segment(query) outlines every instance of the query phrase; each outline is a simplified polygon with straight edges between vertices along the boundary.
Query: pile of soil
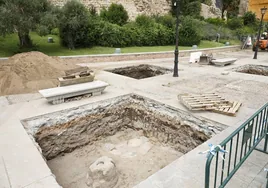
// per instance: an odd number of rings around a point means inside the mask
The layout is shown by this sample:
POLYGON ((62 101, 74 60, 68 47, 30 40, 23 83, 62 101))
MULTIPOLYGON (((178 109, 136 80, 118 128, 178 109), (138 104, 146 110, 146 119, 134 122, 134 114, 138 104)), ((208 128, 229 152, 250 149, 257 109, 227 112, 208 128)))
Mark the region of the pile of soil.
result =
POLYGON ((48 88, 57 87, 58 83, 57 77, 65 76, 65 70, 77 68, 79 66, 73 65, 68 65, 64 63, 58 58, 50 57, 40 52, 29 52, 15 55, 8 60, 0 63, 0 96, 3 95, 17 94, 37 92, 39 90, 48 88))

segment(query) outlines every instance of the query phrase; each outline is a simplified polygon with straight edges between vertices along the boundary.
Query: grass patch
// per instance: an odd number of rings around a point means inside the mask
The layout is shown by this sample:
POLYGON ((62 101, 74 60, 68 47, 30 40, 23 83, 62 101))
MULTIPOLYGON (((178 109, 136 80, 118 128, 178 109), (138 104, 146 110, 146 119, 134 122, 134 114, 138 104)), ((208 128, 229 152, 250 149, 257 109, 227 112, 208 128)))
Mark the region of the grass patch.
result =
MULTIPOLYGON (((37 50, 51 56, 62 56, 79 55, 102 54, 112 54, 115 52, 115 48, 105 47, 100 47, 84 48, 72 50, 61 46, 59 37, 55 35, 48 35, 54 38, 54 43, 47 43, 47 37, 49 36, 42 37, 38 35, 34 32, 31 33, 31 38, 36 47, 31 50, 37 50)), ((0 37, 0 57, 6 57, 11 56, 19 52, 24 52, 19 49, 18 42, 18 37, 16 34, 12 34, 5 37, 0 37)), ((130 53, 149 52, 172 51, 174 50, 174 45, 170 46, 159 46, 133 47, 129 47, 121 48, 122 53, 130 53)), ((224 44, 210 41, 202 41, 198 47, 199 49, 204 48, 211 48, 224 46, 224 44)), ((187 50, 192 49, 192 47, 181 46, 178 50, 187 50)), ((230 44, 234 44, 233 42, 230 44)))

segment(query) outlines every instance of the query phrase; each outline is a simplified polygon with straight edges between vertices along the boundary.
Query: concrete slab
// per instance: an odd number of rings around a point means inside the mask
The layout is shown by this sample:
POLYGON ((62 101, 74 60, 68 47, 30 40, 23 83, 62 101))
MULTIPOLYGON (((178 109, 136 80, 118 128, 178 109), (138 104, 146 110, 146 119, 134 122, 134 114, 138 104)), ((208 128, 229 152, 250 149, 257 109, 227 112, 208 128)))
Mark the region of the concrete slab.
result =
POLYGON ((25 94, 13 95, 6 96, 7 100, 8 100, 9 104, 14 104, 23 102, 27 102, 39 99, 43 98, 42 97, 39 93, 33 93, 29 94, 25 94))
POLYGON ((10 187, 15 188, 20 188, 30 184, 35 181, 51 175, 52 174, 50 170, 47 166, 44 160, 35 146, 33 142, 27 134, 21 124, 19 120, 11 120, 2 125, 1 124, 0 139, 0 148, 2 159, 4 159, 5 166, 10 182, 10 187), (5 130, 2 128, 5 127, 5 130))
POLYGON ((56 181, 54 176, 50 175, 50 176, 44 178, 32 183, 31 184, 24 187, 25 188, 61 188, 56 181))
POLYGON ((1 96, 0 99, 0 107, 4 107, 8 105, 9 105, 9 103, 6 97, 5 96, 1 96))
POLYGON ((221 59, 214 59, 210 62, 213 62, 211 63, 217 66, 224 66, 232 64, 236 61, 237 61, 237 58, 223 58, 221 59))
POLYGON ((0 158, 1 156, 0 163, 0 176, 1 188, 11 188, 11 186, 8 172, 7 171, 5 162, 3 157, 1 155, 0 158))
POLYGON ((103 91, 108 85, 108 84, 102 81, 94 81, 92 82, 79 84, 62 87, 50 88, 51 89, 40 90, 39 93, 45 97, 48 101, 54 104, 59 104, 64 102, 64 98, 65 99, 72 97, 78 96, 86 94, 92 94, 93 96, 100 95, 103 91))

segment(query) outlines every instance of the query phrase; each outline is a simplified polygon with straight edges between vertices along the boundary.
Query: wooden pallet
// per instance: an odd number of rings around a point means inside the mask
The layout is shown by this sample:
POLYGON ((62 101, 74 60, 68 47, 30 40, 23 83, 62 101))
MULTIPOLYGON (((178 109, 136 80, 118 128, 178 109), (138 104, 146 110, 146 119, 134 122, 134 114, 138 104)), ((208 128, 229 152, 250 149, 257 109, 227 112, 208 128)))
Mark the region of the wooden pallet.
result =
POLYGON ((236 112, 238 111, 242 104, 243 103, 237 102, 232 102, 232 106, 230 107, 219 106, 214 108, 214 109, 211 110, 214 112, 215 112, 231 116, 235 116, 236 112))
POLYGON ((205 94, 193 95, 194 94, 188 95, 179 95, 178 98, 185 106, 191 110, 195 111, 196 110, 211 110, 216 108, 217 107, 221 107, 228 108, 232 107, 232 105, 231 103, 220 96, 214 93, 207 93, 209 94, 205 94))

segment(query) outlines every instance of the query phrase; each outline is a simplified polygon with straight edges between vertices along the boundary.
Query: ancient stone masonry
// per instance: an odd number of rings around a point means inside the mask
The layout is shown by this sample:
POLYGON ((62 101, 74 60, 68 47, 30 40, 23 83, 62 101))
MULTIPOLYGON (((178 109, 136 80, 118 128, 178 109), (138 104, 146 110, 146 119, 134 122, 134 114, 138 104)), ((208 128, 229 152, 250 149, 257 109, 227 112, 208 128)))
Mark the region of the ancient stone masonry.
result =
MULTIPOLYGON (((102 7, 107 7, 112 3, 122 4, 128 12, 130 19, 133 20, 137 15, 142 14, 144 13, 149 15, 158 14, 164 14, 169 12, 170 10, 171 0, 78 0, 82 3, 87 7, 95 6, 94 7, 98 10, 96 11, 100 11, 102 7)), ((58 6, 62 6, 69 0, 50 0, 52 3, 58 6)))
POLYGON ((239 9, 239 15, 241 15, 241 16, 246 12, 248 11, 249 1, 250 0, 240 0, 239 9))
MULTIPOLYGON (((151 15, 158 14, 162 15, 168 13, 169 13, 171 6, 171 0, 77 0, 84 4, 88 8, 92 6, 95 7, 98 12, 100 11, 102 7, 106 8, 112 3, 122 4, 128 12, 129 16, 131 20, 135 19, 136 16, 145 13, 143 14, 151 15)), ((211 18, 221 17, 221 12, 220 5, 221 0, 211 0, 212 2, 211 6, 205 5, 207 4, 202 4, 201 16, 205 18, 213 17, 211 18)), ((248 9, 249 0, 240 0, 239 12, 242 16, 248 9)), ((69 0, 48 0, 50 1, 54 4, 58 6, 64 6, 64 4, 69 0)))
MULTIPOLYGON (((201 13, 199 14, 205 18, 221 18, 222 15, 221 10, 221 0, 211 0, 211 6, 205 5, 207 4, 202 4, 201 9, 201 13)), ((225 11, 224 16, 224 17, 228 16, 225 14, 227 14, 225 11)))

